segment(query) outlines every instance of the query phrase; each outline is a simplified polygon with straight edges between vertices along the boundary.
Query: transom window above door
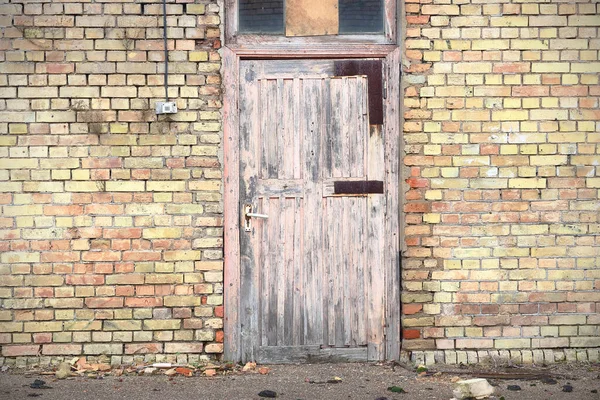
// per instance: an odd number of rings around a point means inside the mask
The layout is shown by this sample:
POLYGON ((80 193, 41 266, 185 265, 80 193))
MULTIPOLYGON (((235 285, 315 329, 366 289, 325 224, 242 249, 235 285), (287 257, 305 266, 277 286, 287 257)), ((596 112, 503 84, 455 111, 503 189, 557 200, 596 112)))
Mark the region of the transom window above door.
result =
POLYGON ((375 34, 384 34, 384 0, 239 0, 239 33, 258 33, 291 36, 310 36, 366 33, 375 34))
POLYGON ((226 28, 227 44, 247 44, 255 46, 290 44, 305 45, 310 43, 323 45, 339 43, 350 44, 396 44, 396 0, 226 0, 227 19, 226 28))

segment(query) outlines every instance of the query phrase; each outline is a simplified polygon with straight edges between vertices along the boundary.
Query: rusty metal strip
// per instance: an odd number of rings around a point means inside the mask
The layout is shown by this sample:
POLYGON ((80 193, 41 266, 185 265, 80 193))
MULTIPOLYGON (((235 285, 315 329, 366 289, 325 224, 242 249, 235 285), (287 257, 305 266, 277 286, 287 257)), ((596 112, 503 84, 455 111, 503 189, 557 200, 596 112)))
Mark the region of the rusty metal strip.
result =
POLYGON ((365 181, 334 181, 334 194, 337 195, 348 194, 346 195, 367 194, 380 194, 384 193, 384 188, 383 181, 372 181, 369 180, 365 181))

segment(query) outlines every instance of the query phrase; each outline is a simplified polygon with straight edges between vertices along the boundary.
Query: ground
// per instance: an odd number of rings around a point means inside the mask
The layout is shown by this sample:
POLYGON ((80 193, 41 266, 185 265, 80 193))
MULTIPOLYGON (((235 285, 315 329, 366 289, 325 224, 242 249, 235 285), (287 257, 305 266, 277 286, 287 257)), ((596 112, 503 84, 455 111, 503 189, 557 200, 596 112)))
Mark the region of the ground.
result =
POLYGON ((106 375, 101 378, 73 377, 60 381, 51 375, 41 375, 37 372, 7 371, 0 374, 0 399, 25 399, 38 396, 41 400, 117 399, 140 400, 168 400, 191 399, 195 400, 250 399, 260 399, 259 392, 269 390, 276 392, 278 398, 294 400, 324 399, 331 400, 351 399, 382 400, 451 399, 454 383, 459 377, 465 379, 482 374, 519 374, 520 379, 500 379, 488 376, 488 380, 497 388, 493 399, 517 400, 551 399, 600 400, 600 382, 600 364, 557 365, 546 367, 526 367, 498 368, 446 366, 433 367, 419 376, 415 371, 396 365, 355 364, 281 365, 269 366, 269 374, 263 375, 256 372, 246 373, 241 372, 219 373, 215 377, 196 376, 192 377, 156 375, 150 376, 118 376, 106 375), (44 380, 49 389, 33 389, 29 386, 36 379, 44 380), (393 386, 401 387, 406 393, 393 393, 387 389, 393 386), (506 389, 510 385, 518 385, 522 390, 514 391, 506 389), (564 385, 572 385, 572 392, 563 392, 564 385))

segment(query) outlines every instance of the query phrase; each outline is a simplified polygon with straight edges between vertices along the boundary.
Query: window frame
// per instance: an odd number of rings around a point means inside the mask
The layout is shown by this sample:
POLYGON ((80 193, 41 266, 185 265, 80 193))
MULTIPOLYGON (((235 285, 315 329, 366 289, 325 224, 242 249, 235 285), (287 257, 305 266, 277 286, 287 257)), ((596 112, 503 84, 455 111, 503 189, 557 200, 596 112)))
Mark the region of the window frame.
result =
POLYGON ((225 0, 224 4, 225 10, 225 44, 233 47, 242 46, 240 47, 253 46, 278 47, 283 49, 303 46, 307 45, 324 46, 335 44, 360 45, 376 44, 383 45, 390 45, 397 44, 397 28, 396 24, 397 8, 397 0, 383 0, 384 6, 384 30, 383 34, 355 34, 347 35, 343 34, 322 36, 287 37, 283 34, 276 35, 254 34, 250 33, 246 34, 238 32, 238 0, 225 0))

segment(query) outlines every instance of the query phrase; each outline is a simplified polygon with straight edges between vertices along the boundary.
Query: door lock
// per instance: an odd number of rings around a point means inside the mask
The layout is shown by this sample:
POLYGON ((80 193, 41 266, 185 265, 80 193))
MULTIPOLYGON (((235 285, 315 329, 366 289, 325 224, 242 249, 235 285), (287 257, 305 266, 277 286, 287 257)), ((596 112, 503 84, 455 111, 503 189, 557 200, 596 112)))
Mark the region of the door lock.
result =
POLYGON ((252 228, 251 223, 251 218, 258 218, 267 219, 268 215, 265 214, 255 213, 252 212, 253 208, 251 204, 248 204, 244 205, 244 229, 246 232, 250 232, 252 228))

